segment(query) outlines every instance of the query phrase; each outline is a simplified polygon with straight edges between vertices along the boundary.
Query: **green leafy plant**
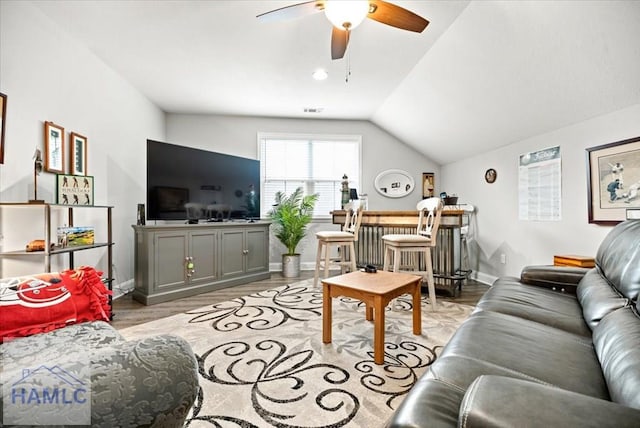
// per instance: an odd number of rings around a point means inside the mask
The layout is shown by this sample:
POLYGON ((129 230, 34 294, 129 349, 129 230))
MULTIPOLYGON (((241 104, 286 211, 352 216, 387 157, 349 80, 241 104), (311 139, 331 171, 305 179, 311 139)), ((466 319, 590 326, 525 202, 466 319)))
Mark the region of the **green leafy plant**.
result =
POLYGON ((283 192, 277 192, 275 196, 275 205, 269 212, 269 217, 274 223, 276 237, 284 244, 287 249, 287 255, 295 255, 297 246, 305 236, 307 231, 306 227, 311 222, 313 210, 319 194, 304 195, 302 187, 298 187, 291 195, 287 195, 283 192))

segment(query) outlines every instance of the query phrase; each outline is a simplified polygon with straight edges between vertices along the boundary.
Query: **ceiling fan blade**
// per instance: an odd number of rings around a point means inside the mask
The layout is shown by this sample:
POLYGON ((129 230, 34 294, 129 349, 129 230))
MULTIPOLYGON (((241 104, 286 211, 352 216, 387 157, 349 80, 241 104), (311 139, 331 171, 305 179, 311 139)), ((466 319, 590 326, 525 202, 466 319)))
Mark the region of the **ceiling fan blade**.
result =
POLYGON ((370 0, 370 10, 367 17, 376 21, 398 28, 420 33, 424 30, 429 23, 429 21, 410 11, 401 7, 382 0, 370 0))
POLYGON ((349 32, 346 30, 342 30, 332 26, 331 50, 331 54, 332 60, 339 59, 343 58, 346 51, 349 39, 349 32))
POLYGON ((272 22, 288 20, 298 18, 316 13, 322 11, 324 8, 324 1, 317 0, 314 0, 292 5, 277 9, 257 15, 257 18, 264 22, 272 22))

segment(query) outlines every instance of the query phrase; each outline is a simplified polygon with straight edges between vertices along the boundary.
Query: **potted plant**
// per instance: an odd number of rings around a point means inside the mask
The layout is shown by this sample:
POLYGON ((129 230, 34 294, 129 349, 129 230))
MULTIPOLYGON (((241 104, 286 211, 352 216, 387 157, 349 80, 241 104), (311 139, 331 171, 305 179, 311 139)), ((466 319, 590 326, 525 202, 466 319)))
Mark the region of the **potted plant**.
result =
POLYGON ((306 235, 307 229, 307 225, 311 222, 313 210, 319 194, 304 195, 302 187, 298 187, 291 195, 287 195, 283 192, 277 192, 275 196, 275 204, 268 214, 275 228, 275 236, 284 244, 288 252, 282 255, 282 260, 283 268, 282 272, 284 277, 295 277, 299 276, 300 270, 300 254, 296 253, 296 247, 306 235))

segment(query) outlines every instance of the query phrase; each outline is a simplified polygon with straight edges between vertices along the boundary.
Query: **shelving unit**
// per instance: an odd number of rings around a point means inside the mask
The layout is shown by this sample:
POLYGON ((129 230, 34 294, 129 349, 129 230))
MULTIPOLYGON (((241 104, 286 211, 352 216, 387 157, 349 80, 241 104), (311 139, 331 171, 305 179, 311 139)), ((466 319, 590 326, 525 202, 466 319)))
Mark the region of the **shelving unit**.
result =
MULTIPOLYGON (((106 275, 103 280, 109 290, 112 290, 113 274, 113 253, 112 214, 113 206, 90 206, 74 205, 74 206, 43 203, 0 203, 0 210, 11 209, 37 209, 42 210, 44 240, 45 242, 44 251, 37 251, 29 252, 24 249, 16 250, 11 249, 0 251, 0 258, 21 257, 39 257, 43 258, 44 267, 43 268, 45 272, 51 272, 51 263, 52 257, 66 254, 68 257, 67 267, 72 270, 75 267, 74 262, 74 256, 76 252, 88 250, 103 247, 107 247, 107 264, 106 275), (66 211, 66 220, 63 222, 70 227, 74 226, 74 210, 106 210, 107 238, 106 242, 97 242, 91 245, 84 245, 60 247, 54 244, 55 240, 52 240, 52 211, 57 210, 66 211)), ((19 232, 15 232, 16 235, 21 234, 26 235, 26 233, 19 232)))

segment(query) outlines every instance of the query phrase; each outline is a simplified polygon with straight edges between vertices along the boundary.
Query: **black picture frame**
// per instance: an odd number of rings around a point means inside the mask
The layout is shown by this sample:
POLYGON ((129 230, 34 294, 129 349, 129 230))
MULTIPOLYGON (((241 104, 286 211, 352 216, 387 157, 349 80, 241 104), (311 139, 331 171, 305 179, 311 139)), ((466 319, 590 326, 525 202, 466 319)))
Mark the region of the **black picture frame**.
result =
POLYGON ((7 101, 7 95, 0 93, 0 164, 4 164, 4 157, 5 137, 6 123, 7 101))
POLYGON ((605 225, 615 225, 625 220, 628 209, 640 208, 640 137, 636 137, 586 149, 588 218, 589 223, 605 225))

